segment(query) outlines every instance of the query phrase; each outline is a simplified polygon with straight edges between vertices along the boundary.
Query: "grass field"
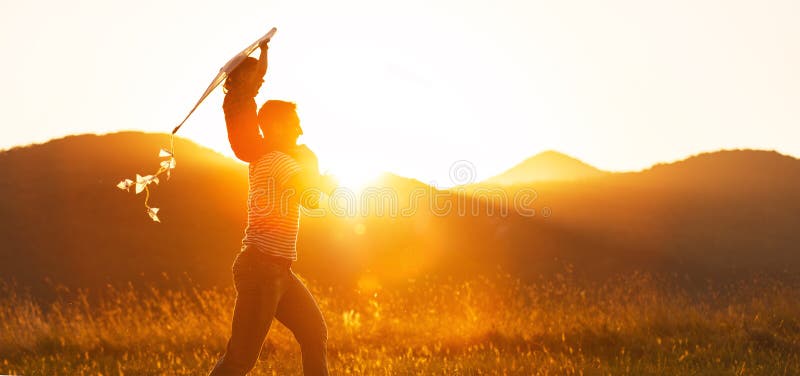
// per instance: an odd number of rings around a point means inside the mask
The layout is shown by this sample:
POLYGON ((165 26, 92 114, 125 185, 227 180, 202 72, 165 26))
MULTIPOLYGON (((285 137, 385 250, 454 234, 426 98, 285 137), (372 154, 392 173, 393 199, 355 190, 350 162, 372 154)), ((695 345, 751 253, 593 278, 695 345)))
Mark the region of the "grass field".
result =
MULTIPOLYGON (((329 329, 329 367, 334 375, 573 375, 667 375, 690 374, 715 375, 800 375, 800 288, 774 280, 753 279, 740 283, 686 291, 678 280, 639 274, 610 280, 601 285, 580 283, 568 276, 526 285, 503 275, 461 283, 420 280, 395 288, 382 287, 377 281, 364 280, 358 291, 338 291, 309 284, 324 312, 329 329)), ((199 375, 208 371, 221 353, 228 336, 233 302, 233 290, 110 288, 98 293, 59 289, 57 301, 39 305, 19 288, 5 284, 0 292, 0 374, 49 375, 199 375)), ((300 375, 299 349, 288 330, 276 323, 270 332, 253 375, 300 375)))

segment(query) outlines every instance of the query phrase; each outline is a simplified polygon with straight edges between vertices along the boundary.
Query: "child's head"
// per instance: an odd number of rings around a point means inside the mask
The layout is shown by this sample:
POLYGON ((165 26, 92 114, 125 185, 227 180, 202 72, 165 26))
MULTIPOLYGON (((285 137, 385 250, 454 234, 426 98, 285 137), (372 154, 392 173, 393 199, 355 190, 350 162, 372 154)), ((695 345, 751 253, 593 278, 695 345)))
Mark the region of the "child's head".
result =
POLYGON ((251 57, 247 57, 232 71, 228 75, 228 76, 223 86, 227 94, 229 92, 242 93, 254 96, 257 94, 263 82, 263 78, 258 77, 258 60, 251 57))
POLYGON ((291 102, 276 100, 269 100, 263 104, 258 113, 258 122, 265 139, 276 141, 281 144, 296 144, 297 138, 303 134, 299 118, 296 111, 296 104, 291 102))

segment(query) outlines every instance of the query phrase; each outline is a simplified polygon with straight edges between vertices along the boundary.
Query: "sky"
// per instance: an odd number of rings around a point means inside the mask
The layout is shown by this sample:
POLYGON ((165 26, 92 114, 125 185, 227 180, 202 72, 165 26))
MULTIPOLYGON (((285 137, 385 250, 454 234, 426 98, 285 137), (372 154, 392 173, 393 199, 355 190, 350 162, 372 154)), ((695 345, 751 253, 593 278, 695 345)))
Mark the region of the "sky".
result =
MULTIPOLYGON (((769 149, 800 157, 800 2, 793 0, 756 0, 457 1, 427 0, 387 1, 137 1, 81 0, 72 1, 0 0, 0 86, 0 149, 83 133, 105 133, 127 130, 168 133, 183 118, 224 62, 273 26, 279 29, 270 46, 270 68, 257 100, 278 99, 296 101, 305 133, 301 140, 319 155, 321 169, 351 180, 389 171, 440 186, 450 186, 450 167, 466 160, 474 167, 477 181, 494 175, 539 152, 556 149, 605 170, 630 171, 708 151, 736 148, 769 149)), ((178 134, 230 156, 221 107, 223 93, 219 88, 201 106, 178 134)))

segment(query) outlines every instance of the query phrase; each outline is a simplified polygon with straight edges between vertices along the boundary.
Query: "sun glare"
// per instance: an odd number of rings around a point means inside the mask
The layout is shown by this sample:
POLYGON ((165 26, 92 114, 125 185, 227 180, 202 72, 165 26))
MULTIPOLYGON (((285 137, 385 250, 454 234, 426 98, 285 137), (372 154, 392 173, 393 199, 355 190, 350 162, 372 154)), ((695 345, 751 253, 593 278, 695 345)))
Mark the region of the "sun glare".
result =
POLYGON ((369 171, 356 168, 348 168, 350 169, 338 168, 340 169, 335 169, 330 172, 336 179, 340 187, 347 188, 355 191, 359 191, 363 189, 378 178, 378 174, 369 171))

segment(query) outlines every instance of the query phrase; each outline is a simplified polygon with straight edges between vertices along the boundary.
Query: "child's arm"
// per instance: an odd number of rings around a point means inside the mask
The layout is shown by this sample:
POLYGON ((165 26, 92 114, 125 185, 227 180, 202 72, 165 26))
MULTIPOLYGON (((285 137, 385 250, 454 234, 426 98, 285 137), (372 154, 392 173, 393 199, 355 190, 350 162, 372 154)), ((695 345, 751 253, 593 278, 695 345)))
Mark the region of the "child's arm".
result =
MULTIPOLYGON (((264 154, 266 150, 263 139, 258 129, 257 108, 254 98, 247 94, 230 92, 224 98, 223 106, 229 142, 236 157, 245 162, 251 163, 264 154)), ((261 50, 258 67, 258 76, 254 79, 262 79, 267 70, 267 40, 260 45, 261 50)))
POLYGON ((259 73, 259 77, 263 78, 265 76, 268 66, 268 57, 267 55, 269 39, 262 41, 259 45, 260 51, 258 69, 259 73))

